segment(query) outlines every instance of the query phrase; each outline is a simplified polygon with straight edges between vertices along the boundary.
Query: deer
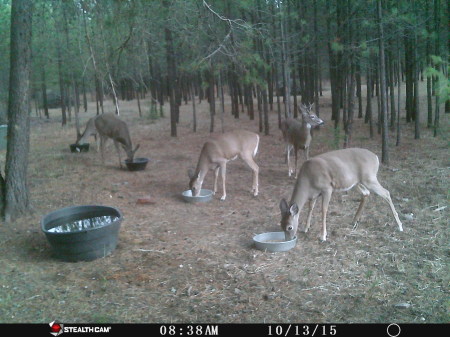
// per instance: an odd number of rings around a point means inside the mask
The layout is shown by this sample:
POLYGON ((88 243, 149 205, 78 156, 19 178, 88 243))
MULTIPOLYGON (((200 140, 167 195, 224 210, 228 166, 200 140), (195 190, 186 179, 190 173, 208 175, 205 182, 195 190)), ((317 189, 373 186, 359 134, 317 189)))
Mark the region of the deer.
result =
POLYGON ((97 116, 90 118, 86 124, 85 130, 84 130, 83 134, 77 134, 77 138, 76 143, 77 145, 81 145, 87 143, 90 136, 94 136, 97 146, 97 152, 99 149, 99 140, 97 137, 98 133, 96 128, 95 125, 95 120, 97 116))
POLYGON ((204 179, 207 173, 210 169, 215 171, 214 189, 212 193, 216 194, 217 190, 217 183, 219 172, 220 171, 222 179, 222 186, 223 194, 220 198, 223 202, 226 198, 226 168, 227 164, 230 160, 234 160, 239 157, 253 170, 253 177, 252 192, 254 196, 258 196, 258 180, 259 166, 255 163, 254 158, 257 154, 260 138, 258 134, 245 130, 235 130, 224 133, 217 137, 207 140, 204 144, 201 151, 195 171, 191 169, 188 170, 188 175, 190 179, 189 186, 193 196, 199 196, 204 179))
POLYGON ((287 154, 288 174, 289 178, 293 172, 296 179, 297 177, 298 150, 303 148, 305 160, 309 160, 309 149, 312 138, 311 129, 324 124, 324 121, 315 114, 311 112, 313 104, 307 105, 302 104, 300 107, 302 118, 302 122, 299 121, 291 117, 286 118, 281 123, 282 137, 287 146, 287 154), (290 152, 292 148, 294 149, 295 163, 295 170, 292 170, 290 162, 290 152))
POLYGON ((367 149, 357 148, 348 148, 328 152, 318 155, 304 162, 301 168, 289 203, 283 198, 280 203, 281 219, 280 225, 285 234, 285 240, 291 240, 295 237, 299 224, 299 215, 306 202, 309 202, 309 210, 306 220, 306 225, 300 226, 300 230, 306 233, 310 227, 313 210, 318 197, 322 196, 322 222, 321 241, 326 241, 327 235, 326 219, 329 203, 333 192, 345 192, 356 186, 363 195, 353 221, 354 229, 356 229, 367 198, 371 191, 378 195, 388 203, 400 231, 403 232, 403 227, 390 196, 390 192, 378 182, 377 175, 379 167, 379 160, 377 155, 367 149))
POLYGON ((106 113, 94 117, 89 120, 83 133, 77 140, 77 144, 85 144, 91 135, 98 134, 100 137, 100 142, 102 161, 104 164, 104 149, 107 139, 112 139, 116 148, 118 154, 120 167, 122 167, 121 155, 119 145, 120 144, 126 153, 128 161, 133 161, 134 155, 140 146, 139 143, 133 150, 129 130, 127 124, 112 113, 106 113))

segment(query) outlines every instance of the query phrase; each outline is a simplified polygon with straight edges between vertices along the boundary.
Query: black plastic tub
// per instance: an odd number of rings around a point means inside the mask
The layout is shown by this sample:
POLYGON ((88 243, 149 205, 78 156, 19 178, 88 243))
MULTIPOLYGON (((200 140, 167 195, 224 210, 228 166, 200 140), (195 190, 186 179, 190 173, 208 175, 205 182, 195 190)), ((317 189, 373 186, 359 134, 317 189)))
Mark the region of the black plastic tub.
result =
POLYGON ((55 258, 68 262, 89 261, 107 256, 115 250, 117 243, 119 230, 123 217, 120 211, 114 207, 91 205, 76 206, 60 209, 43 216, 41 220, 41 228, 52 248, 55 258))
POLYGON ((147 159, 149 158, 134 158, 133 161, 131 161, 127 159, 124 161, 129 171, 140 171, 145 169, 149 160, 147 159))
POLYGON ((84 143, 86 144, 70 144, 70 148, 72 153, 87 152, 89 151, 89 143, 84 143))

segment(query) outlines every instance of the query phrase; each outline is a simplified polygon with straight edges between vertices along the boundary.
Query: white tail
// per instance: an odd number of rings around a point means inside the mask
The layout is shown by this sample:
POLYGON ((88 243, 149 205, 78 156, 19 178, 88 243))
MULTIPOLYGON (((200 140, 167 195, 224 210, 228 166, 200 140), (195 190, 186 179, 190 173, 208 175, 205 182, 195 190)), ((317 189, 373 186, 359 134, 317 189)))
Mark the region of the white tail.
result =
POLYGON ((209 169, 215 169, 214 193, 217 193, 217 182, 219 171, 221 172, 223 187, 223 193, 221 200, 226 200, 226 190, 225 186, 226 176, 226 165, 228 161, 241 157, 249 166, 253 171, 253 180, 252 191, 255 197, 258 195, 258 178, 259 168, 253 159, 257 153, 259 142, 259 135, 250 131, 242 130, 234 130, 220 135, 205 142, 201 151, 197 166, 195 171, 189 169, 188 173, 190 180, 189 186, 194 196, 198 196, 205 177, 209 169))
POLYGON ((120 143, 127 155, 127 160, 132 161, 136 152, 140 145, 137 145, 133 151, 132 144, 127 124, 112 113, 107 113, 105 114, 99 115, 92 118, 88 121, 86 128, 82 136, 77 142, 77 144, 81 144, 86 143, 90 135, 93 135, 95 132, 99 134, 102 159, 104 163, 104 151, 105 143, 108 138, 112 139, 116 148, 118 154, 120 167, 122 167, 121 156, 119 146, 120 143))
POLYGON ((311 129, 320 125, 325 124, 323 120, 313 113, 311 113, 312 105, 306 106, 302 104, 300 108, 302 116, 302 122, 299 121, 293 118, 287 118, 281 122, 281 129, 284 141, 287 145, 287 152, 288 174, 290 177, 293 172, 295 177, 297 176, 298 149, 304 149, 305 160, 309 160, 309 149, 312 138, 311 129), (295 170, 291 170, 290 157, 290 152, 292 148, 294 149, 295 163, 295 170))
POLYGON ((301 168, 295 184, 290 203, 283 198, 280 203, 281 217, 281 226, 288 241, 295 236, 299 223, 299 215, 305 203, 309 201, 309 210, 305 227, 300 228, 305 232, 309 230, 313 209, 318 197, 322 195, 322 231, 321 238, 324 242, 327 236, 326 219, 330 199, 333 191, 347 191, 356 186, 362 194, 362 198, 353 220, 356 229, 364 204, 371 191, 382 197, 389 205, 400 230, 403 231, 403 227, 390 197, 389 191, 382 187, 376 178, 379 166, 378 156, 368 150, 357 148, 350 148, 325 153, 314 157, 304 163, 301 168))

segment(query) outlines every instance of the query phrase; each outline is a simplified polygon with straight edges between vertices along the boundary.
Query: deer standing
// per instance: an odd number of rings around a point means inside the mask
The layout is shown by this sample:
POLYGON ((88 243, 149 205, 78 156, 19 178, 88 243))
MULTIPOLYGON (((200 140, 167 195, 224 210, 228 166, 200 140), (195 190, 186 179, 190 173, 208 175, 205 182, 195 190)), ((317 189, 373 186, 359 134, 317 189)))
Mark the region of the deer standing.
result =
POLYGON ((127 155, 127 160, 133 161, 134 155, 140 145, 137 145, 133 151, 132 144, 127 124, 116 116, 115 114, 110 113, 106 113, 94 117, 89 120, 83 133, 76 143, 81 144, 87 143, 89 136, 98 134, 100 137, 100 142, 102 161, 104 164, 104 151, 105 143, 108 138, 112 139, 116 148, 118 154, 120 167, 122 168, 122 164, 119 144, 122 146, 127 155))
POLYGON ((253 180, 252 191, 255 197, 258 195, 258 178, 259 168, 254 159, 258 151, 259 139, 259 135, 250 131, 242 130, 236 130, 221 134, 221 135, 215 138, 212 138, 205 142, 201 151, 196 169, 187 171, 190 179, 189 186, 193 196, 198 196, 200 192, 205 176, 210 169, 215 170, 214 195, 217 191, 217 182, 219 169, 222 177, 223 193, 221 200, 226 200, 226 166, 228 161, 236 159, 238 157, 242 158, 253 171, 253 180))
POLYGON ((313 105, 306 106, 302 104, 300 108, 302 116, 302 122, 299 121, 293 118, 284 119, 281 123, 281 128, 283 139, 287 145, 287 152, 288 174, 290 177, 293 172, 295 177, 297 179, 297 172, 298 150, 303 148, 306 161, 309 159, 309 149, 312 138, 311 129, 324 124, 324 121, 311 111, 313 105), (290 151, 292 147, 294 149, 295 163, 295 171, 291 170, 290 157, 290 151))
POLYGON ((97 138, 97 134, 98 134, 97 130, 95 127, 95 120, 97 116, 90 118, 86 124, 85 130, 84 130, 83 134, 78 134, 76 143, 77 145, 81 145, 87 143, 90 136, 94 136, 97 146, 97 152, 99 149, 99 139, 97 138))
POLYGON ((379 166, 379 160, 377 156, 368 150, 359 148, 349 148, 329 152, 316 156, 304 162, 301 168, 289 204, 283 198, 280 203, 281 217, 281 226, 285 234, 286 241, 293 239, 299 225, 299 215, 305 203, 309 201, 309 212, 307 216, 306 225, 300 229, 307 232, 310 227, 312 212, 318 197, 322 195, 322 227, 321 240, 326 241, 327 234, 326 225, 326 217, 331 196, 333 191, 347 191, 356 186, 363 195, 353 221, 355 229, 360 219, 362 210, 370 191, 378 195, 388 202, 400 231, 403 231, 403 227, 390 197, 389 191, 382 187, 376 178, 379 166))

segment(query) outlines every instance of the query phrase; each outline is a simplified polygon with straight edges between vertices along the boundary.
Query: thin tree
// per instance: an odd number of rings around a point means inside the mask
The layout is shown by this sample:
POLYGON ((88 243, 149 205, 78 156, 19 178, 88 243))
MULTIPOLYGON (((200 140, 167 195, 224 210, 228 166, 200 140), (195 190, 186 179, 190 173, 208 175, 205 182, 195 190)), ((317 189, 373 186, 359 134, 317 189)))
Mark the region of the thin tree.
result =
MULTIPOLYGON (((166 54, 167 63, 168 79, 168 85, 170 108, 171 137, 177 137, 177 125, 178 111, 179 107, 176 101, 177 75, 175 56, 173 40, 172 31, 167 23, 167 25, 165 28, 166 54)), ((167 16, 169 13, 169 5, 167 1, 164 1, 163 4, 167 12, 167 16)))
POLYGON ((29 211, 30 207, 28 180, 27 176, 30 126, 29 114, 30 106, 29 100, 30 86, 32 16, 33 5, 31 0, 12 0, 11 13, 11 39, 9 92, 7 146, 5 174, 5 179, 0 175, 1 190, 3 194, 0 201, 6 222, 10 222, 19 216, 29 211))
POLYGON ((379 70, 380 78, 380 101, 382 129, 382 161, 385 165, 389 165, 388 140, 388 126, 387 111, 386 88, 386 77, 385 64, 384 41, 384 35, 382 19, 382 13, 381 0, 377 0, 377 18, 378 24, 379 46, 379 60, 380 72, 379 70))

